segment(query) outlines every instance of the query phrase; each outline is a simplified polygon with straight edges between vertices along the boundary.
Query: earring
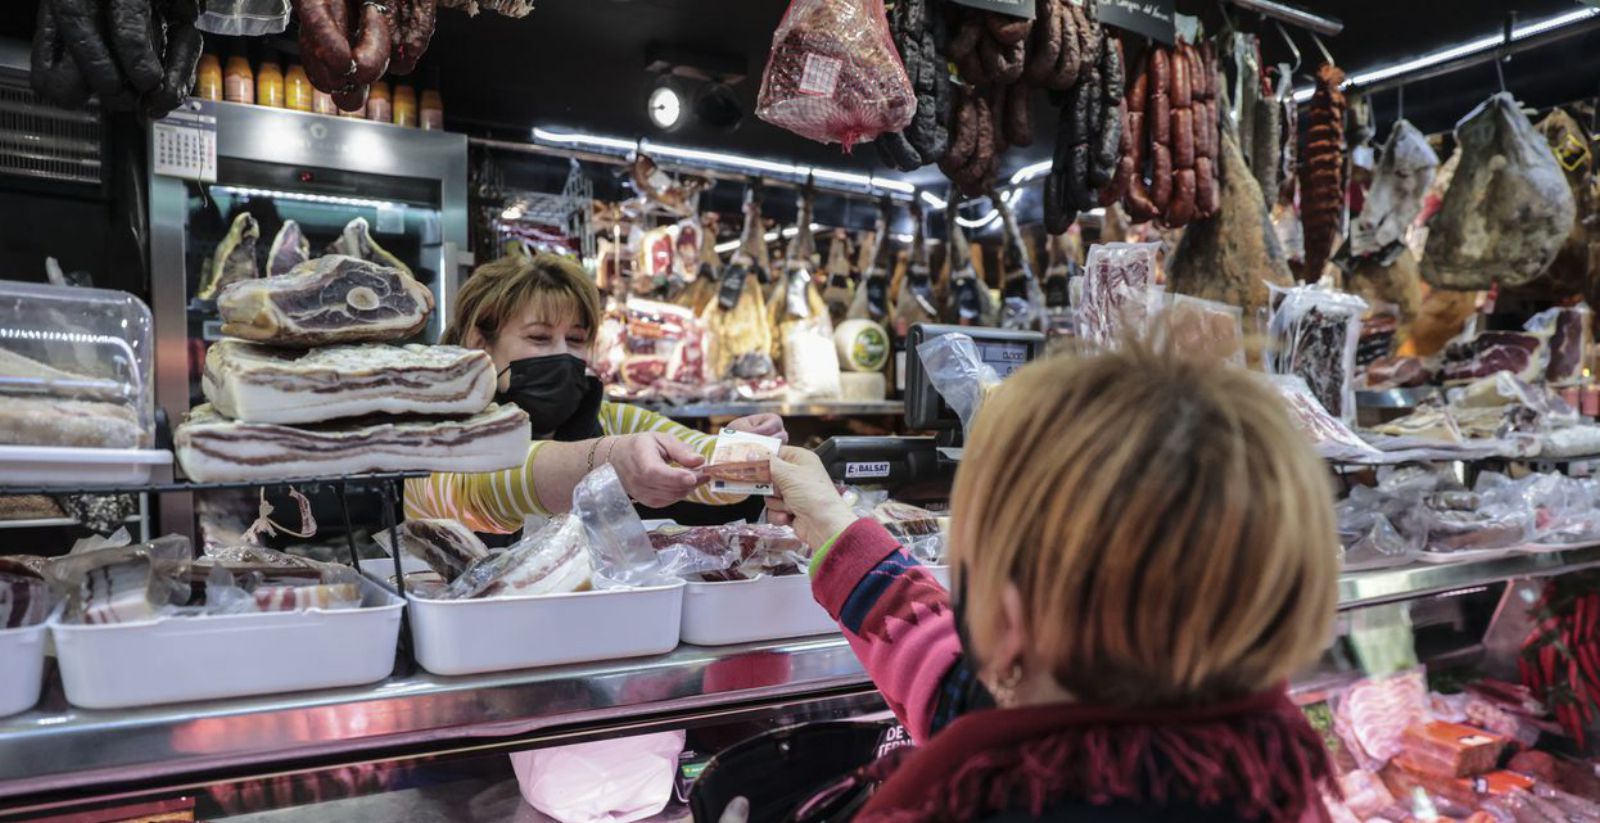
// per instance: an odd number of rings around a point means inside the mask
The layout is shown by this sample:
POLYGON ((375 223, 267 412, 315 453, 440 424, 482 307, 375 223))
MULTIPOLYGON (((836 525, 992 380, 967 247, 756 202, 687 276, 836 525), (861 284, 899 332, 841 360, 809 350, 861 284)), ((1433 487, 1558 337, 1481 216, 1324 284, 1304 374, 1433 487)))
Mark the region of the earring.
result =
POLYGON ((1010 708, 1016 704, 1016 691, 1022 680, 1023 676, 1022 666, 1020 662, 1016 662, 1001 680, 991 684, 985 684, 998 707, 1003 708, 1010 708))

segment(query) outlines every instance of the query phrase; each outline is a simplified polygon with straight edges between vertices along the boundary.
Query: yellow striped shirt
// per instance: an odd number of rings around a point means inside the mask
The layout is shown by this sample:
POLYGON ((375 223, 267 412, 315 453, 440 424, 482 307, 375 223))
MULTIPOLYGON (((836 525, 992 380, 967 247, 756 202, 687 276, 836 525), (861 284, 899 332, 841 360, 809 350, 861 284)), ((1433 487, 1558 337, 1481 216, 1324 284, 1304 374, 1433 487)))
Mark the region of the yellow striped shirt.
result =
MULTIPOLYGON (((446 518, 457 519, 476 532, 508 534, 521 528, 526 516, 552 514, 537 498, 535 480, 537 455, 546 441, 532 441, 521 467, 489 473, 437 473, 425 478, 407 480, 404 508, 407 519, 446 518)), ((697 432, 654 412, 626 404, 602 402, 599 415, 602 433, 607 436, 654 432, 665 433, 685 443, 709 459, 715 446, 715 436, 697 432)), ((745 497, 712 494, 704 484, 686 498, 692 502, 710 505, 726 505, 738 502, 745 497)))

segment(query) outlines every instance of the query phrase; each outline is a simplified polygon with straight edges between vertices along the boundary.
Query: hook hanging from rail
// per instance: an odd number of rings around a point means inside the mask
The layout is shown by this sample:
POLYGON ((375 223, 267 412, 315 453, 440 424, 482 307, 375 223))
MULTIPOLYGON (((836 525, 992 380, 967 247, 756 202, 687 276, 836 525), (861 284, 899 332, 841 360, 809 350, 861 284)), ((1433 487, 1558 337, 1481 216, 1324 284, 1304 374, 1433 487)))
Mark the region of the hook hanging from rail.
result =
POLYGON ((1337 64, 1331 53, 1319 35, 1315 31, 1307 32, 1322 55, 1328 65, 1337 65, 1337 64))
POLYGON ((1274 25, 1293 56, 1294 62, 1290 70, 1291 76, 1299 71, 1302 65, 1303 61, 1302 55, 1298 46, 1285 28, 1281 22, 1274 21, 1274 25))

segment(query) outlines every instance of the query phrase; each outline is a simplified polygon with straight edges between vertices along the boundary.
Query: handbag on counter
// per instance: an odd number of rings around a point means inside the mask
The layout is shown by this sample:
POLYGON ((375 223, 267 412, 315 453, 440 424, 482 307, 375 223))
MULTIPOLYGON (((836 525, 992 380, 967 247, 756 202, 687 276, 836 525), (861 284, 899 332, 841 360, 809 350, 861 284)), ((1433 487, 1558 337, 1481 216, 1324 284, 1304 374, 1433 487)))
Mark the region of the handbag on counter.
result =
POLYGON ((899 761, 899 755, 912 752, 909 737, 898 722, 890 721, 835 721, 803 724, 767 732, 731 746, 711 759, 690 790, 689 802, 695 821, 717 821, 728 804, 736 797, 745 797, 750 803, 749 823, 829 823, 848 820, 862 807, 899 761))

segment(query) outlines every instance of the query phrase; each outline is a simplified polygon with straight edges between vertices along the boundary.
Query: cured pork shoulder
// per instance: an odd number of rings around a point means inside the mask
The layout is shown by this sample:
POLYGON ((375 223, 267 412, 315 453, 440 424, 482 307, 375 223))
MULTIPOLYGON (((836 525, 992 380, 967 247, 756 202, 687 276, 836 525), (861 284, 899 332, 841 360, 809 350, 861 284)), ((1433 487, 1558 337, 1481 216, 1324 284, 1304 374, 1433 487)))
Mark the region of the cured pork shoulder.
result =
POLYGON ((254 341, 302 348, 340 343, 383 342, 407 337, 422 331, 433 308, 433 294, 406 272, 349 256, 327 255, 294 267, 287 275, 239 282, 225 288, 218 300, 224 334, 254 341))

